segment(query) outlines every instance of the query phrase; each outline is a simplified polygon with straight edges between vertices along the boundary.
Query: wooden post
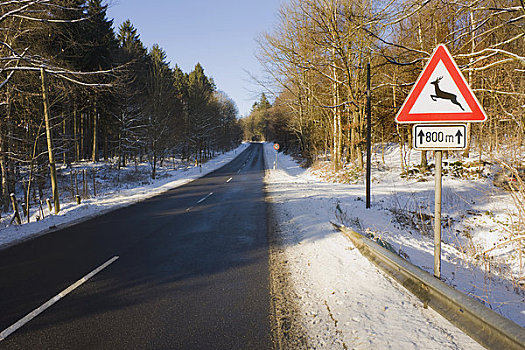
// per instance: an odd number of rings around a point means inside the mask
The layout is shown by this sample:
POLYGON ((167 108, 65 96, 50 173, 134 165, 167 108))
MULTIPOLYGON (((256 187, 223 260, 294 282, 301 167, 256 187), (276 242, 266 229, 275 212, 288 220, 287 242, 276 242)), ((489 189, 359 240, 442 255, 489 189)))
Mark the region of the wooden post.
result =
POLYGON ((93 174, 93 197, 96 197, 96 169, 93 169, 92 176, 93 174))
POLYGON ((75 171, 75 188, 76 192, 75 192, 77 196, 79 194, 78 179, 78 171, 75 171))
POLYGON ((46 198, 46 201, 48 208, 50 215, 52 211, 53 210, 51 200, 48 198, 46 198))
POLYGON ((23 203, 21 203, 22 209, 22 211, 23 215, 27 217, 28 216, 28 212, 25 204, 23 203))
POLYGON ((27 223, 31 222, 30 221, 29 201, 29 189, 30 191, 29 183, 25 183, 27 182, 24 180, 22 180, 22 183, 24 194, 23 198, 25 198, 25 204, 23 203, 23 199, 21 200, 22 202, 22 207, 23 213, 27 220, 27 223))
POLYGON ((87 198, 87 184, 86 173, 86 169, 83 169, 82 172, 83 191, 83 194, 84 198, 87 198))
POLYGON ((434 276, 440 279, 441 269, 441 211, 442 189, 442 151, 438 149, 435 153, 435 204, 434 227, 434 276))
POLYGON ((46 77, 46 73, 43 66, 41 68, 42 94, 43 99, 45 124, 48 150, 49 162, 50 173, 52 190, 54 203, 55 207, 55 214, 58 214, 60 210, 59 195, 57 180, 56 166, 54 158, 52 137, 50 123, 48 93, 48 89, 46 77))
POLYGON ((10 196, 12 205, 14 212, 14 218, 19 226, 21 224, 21 220, 17 203, 16 198, 14 193, 11 193, 10 196))
POLYGON ((70 173, 70 185, 71 197, 74 198, 75 196, 74 187, 73 174, 73 170, 71 170, 70 173))
POLYGON ((45 213, 44 215, 42 200, 39 200, 39 204, 40 210, 42 217, 43 220, 45 217, 45 213))

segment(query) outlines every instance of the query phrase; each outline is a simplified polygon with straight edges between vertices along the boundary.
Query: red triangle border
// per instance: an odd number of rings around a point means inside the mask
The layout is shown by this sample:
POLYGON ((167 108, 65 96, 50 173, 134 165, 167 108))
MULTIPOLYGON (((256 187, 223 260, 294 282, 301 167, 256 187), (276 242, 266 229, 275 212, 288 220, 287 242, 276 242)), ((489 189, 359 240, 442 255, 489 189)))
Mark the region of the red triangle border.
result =
POLYGON ((487 118, 480 104, 468 86, 467 83, 446 47, 440 44, 435 50, 431 57, 395 118, 396 123, 429 123, 466 122, 484 122, 487 118), (471 112, 453 113, 409 113, 422 91, 424 87, 428 82, 437 65, 440 61, 444 64, 463 97, 471 110, 471 112))

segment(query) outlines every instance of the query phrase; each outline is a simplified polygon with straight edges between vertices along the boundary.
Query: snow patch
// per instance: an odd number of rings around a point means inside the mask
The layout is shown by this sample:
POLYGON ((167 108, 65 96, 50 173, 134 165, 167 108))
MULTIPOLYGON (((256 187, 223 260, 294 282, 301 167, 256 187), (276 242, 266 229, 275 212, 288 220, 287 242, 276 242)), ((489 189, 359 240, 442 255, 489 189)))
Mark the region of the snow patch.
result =
MULTIPOLYGON (((267 170, 266 182, 269 198, 284 240, 284 253, 288 260, 295 292, 300 296, 299 305, 302 309, 302 322, 308 334, 308 345, 313 348, 390 348, 469 349, 482 347, 431 309, 425 309, 420 301, 377 269, 345 238, 331 227, 330 220, 339 221, 361 232, 371 234, 390 244, 400 255, 429 272, 433 270, 433 230, 425 234, 417 233, 434 226, 426 215, 433 212, 434 182, 400 178, 399 150, 393 147, 386 152, 384 165, 376 159, 373 170, 372 209, 365 209, 365 188, 363 183, 347 184, 335 183, 320 170, 289 171, 297 168, 297 163, 289 156, 279 153, 276 170, 267 170), (419 216, 419 220, 410 222, 412 215, 419 216)), ((510 203, 511 199, 504 193, 486 190, 493 186, 485 180, 471 181, 446 177, 444 181, 443 204, 444 217, 451 222, 443 230, 448 233, 443 244, 442 274, 447 283, 484 303, 497 312, 521 325, 525 325, 525 301, 522 293, 516 293, 512 283, 504 275, 488 277, 482 267, 469 260, 462 248, 466 241, 452 231, 468 226, 473 241, 488 246, 499 238, 497 224, 483 213, 489 211, 502 220, 505 215, 504 203, 510 203), (467 209, 481 215, 467 215, 467 209), (477 223, 474 227, 468 220, 473 220, 477 223)), ((267 169, 273 169, 275 154, 271 144, 265 144, 267 169)))

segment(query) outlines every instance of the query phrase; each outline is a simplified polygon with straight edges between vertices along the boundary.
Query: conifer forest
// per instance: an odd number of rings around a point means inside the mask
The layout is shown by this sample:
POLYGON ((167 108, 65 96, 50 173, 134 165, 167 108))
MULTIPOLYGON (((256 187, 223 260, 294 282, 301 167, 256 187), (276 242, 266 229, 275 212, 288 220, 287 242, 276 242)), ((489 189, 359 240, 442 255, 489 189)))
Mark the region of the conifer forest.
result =
POLYGON ((169 157, 178 157, 198 165, 217 152, 224 152, 239 144, 242 134, 237 118, 238 111, 234 102, 216 86, 212 78, 207 76, 203 67, 198 62, 190 73, 183 72, 175 63, 167 62, 167 55, 159 45, 153 45, 149 50, 142 42, 137 28, 128 20, 113 29, 112 20, 107 18, 107 3, 101 0, 17 0, 13 1, 0 1, 0 27, 2 31, 0 50, 0 131, 1 203, 4 210, 8 210, 10 194, 23 191, 26 203, 53 197, 55 212, 60 210, 57 167, 81 161, 110 162, 119 167, 124 167, 131 162, 146 161, 150 164, 150 177, 155 179, 157 166, 169 157))

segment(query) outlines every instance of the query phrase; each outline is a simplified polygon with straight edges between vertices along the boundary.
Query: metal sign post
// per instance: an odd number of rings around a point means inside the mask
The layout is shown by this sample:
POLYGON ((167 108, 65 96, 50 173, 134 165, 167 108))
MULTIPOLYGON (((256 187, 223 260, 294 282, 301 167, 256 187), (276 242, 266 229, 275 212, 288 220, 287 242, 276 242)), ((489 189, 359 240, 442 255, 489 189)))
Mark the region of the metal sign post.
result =
POLYGON ((441 271, 441 212, 442 190, 442 150, 435 150, 435 197, 434 230, 434 276, 440 279, 441 271))
POLYGON ((465 124, 456 125, 442 124, 438 125, 426 124, 418 124, 413 126, 413 137, 414 149, 419 150, 435 150, 435 197, 434 220, 434 276, 440 279, 441 273, 441 236, 442 238, 441 225, 442 193, 442 158, 443 150, 461 150, 466 148, 467 142, 467 128, 465 124))
POLYGON ((275 150, 275 160, 273 166, 273 170, 275 170, 277 165, 277 161, 278 151, 280 149, 280 145, 277 143, 275 143, 273 147, 275 150))

